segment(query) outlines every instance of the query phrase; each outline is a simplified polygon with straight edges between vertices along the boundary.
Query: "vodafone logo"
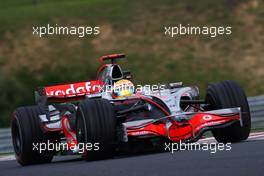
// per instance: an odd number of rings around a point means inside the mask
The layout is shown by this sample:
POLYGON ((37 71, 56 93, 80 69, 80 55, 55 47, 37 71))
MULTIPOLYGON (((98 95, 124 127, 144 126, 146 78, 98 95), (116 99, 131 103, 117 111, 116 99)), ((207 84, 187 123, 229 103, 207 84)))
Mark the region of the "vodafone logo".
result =
POLYGON ((89 81, 87 82, 82 82, 78 83, 61 85, 45 87, 46 93, 48 97, 56 96, 57 97, 64 97, 79 96, 98 92, 100 89, 100 83, 97 81, 89 81))
POLYGON ((212 116, 210 115, 205 115, 201 118, 203 118, 203 120, 208 121, 212 119, 212 116))
POLYGON ((62 90, 64 89, 51 91, 49 92, 50 94, 48 95, 53 96, 58 96, 73 95, 83 95, 87 92, 90 92, 91 87, 90 82, 86 82, 84 86, 74 86, 74 84, 70 84, 69 88, 62 90))

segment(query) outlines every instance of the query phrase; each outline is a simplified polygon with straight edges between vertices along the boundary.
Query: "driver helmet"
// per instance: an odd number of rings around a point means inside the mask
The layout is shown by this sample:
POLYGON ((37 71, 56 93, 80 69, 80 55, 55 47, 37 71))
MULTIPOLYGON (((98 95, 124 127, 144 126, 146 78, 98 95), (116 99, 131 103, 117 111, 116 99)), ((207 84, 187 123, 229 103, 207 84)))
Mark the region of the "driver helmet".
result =
POLYGON ((120 80, 114 83, 113 94, 113 98, 122 98, 130 96, 133 94, 134 94, 134 84, 130 81, 126 79, 121 79, 123 80, 120 80))

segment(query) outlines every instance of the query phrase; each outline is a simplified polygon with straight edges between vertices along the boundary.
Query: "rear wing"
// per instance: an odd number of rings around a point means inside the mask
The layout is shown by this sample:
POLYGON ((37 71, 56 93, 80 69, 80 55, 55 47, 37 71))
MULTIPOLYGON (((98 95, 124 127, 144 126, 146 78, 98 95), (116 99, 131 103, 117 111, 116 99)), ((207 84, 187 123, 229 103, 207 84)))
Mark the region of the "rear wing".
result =
POLYGON ((51 86, 41 87, 36 91, 35 90, 35 95, 36 103, 46 104, 47 101, 58 102, 67 102, 81 99, 85 97, 86 95, 93 94, 100 92, 103 84, 104 83, 100 80, 94 80, 90 81, 65 84, 51 86))
POLYGON ((111 60, 111 63, 114 64, 115 60, 120 59, 125 59, 126 57, 126 55, 124 54, 109 54, 111 55, 106 55, 99 58, 99 61, 102 62, 109 60, 111 60))

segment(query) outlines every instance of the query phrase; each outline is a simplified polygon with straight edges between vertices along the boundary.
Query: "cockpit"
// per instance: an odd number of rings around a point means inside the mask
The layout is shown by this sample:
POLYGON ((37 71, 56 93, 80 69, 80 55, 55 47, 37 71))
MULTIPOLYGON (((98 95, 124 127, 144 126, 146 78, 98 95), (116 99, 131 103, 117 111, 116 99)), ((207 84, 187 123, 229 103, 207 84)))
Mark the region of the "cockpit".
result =
POLYGON ((131 75, 130 71, 123 71, 119 65, 115 64, 106 64, 99 68, 98 72, 97 79, 101 80, 107 85, 112 85, 117 81, 121 80, 122 79, 126 79, 130 80, 132 79, 132 75, 131 75))

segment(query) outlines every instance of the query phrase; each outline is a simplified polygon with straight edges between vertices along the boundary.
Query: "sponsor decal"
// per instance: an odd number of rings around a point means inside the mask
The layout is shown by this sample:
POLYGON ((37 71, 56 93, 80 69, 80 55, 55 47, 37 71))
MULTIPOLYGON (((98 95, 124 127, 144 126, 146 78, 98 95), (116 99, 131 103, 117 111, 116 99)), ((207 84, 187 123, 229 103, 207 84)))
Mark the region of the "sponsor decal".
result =
POLYGON ((212 116, 210 115, 205 115, 201 118, 203 118, 203 120, 208 121, 212 119, 212 116))
POLYGON ((45 87, 45 90, 48 97, 68 97, 81 96, 83 95, 96 93, 100 91, 101 90, 101 86, 102 84, 100 80, 95 80, 97 81, 78 82, 80 83, 66 84, 62 85, 52 86, 45 87))
POLYGON ((207 122, 195 128, 196 131, 200 130, 200 129, 205 127, 208 126, 212 126, 221 124, 226 122, 229 120, 221 120, 217 121, 207 122))
POLYGON ((155 134, 153 132, 147 131, 137 131, 135 132, 130 132, 129 134, 133 136, 143 135, 150 134, 155 134))

